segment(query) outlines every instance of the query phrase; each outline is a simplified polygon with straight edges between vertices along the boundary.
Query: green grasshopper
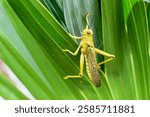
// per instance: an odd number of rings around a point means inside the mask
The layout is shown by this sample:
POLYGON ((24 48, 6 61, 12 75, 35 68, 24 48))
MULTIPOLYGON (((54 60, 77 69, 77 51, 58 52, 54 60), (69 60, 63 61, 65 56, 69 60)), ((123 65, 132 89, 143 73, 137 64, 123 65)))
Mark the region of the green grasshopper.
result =
POLYGON ((72 36, 69 32, 69 35, 73 38, 78 39, 82 40, 81 41, 78 47, 74 53, 69 50, 65 49, 62 49, 63 51, 68 52, 73 55, 77 55, 81 47, 80 64, 80 71, 79 75, 68 75, 64 77, 64 79, 73 78, 82 78, 83 74, 84 60, 86 63, 86 65, 87 73, 90 79, 94 84, 96 87, 100 87, 101 83, 100 80, 100 76, 99 72, 100 66, 101 65, 114 59, 115 57, 115 56, 105 52, 96 48, 95 49, 93 37, 93 32, 91 28, 89 28, 88 16, 91 14, 89 12, 86 16, 86 27, 82 32, 82 36, 80 37, 76 36, 72 36), (96 56, 96 54, 100 54, 110 58, 103 61, 104 62, 97 63, 96 56))

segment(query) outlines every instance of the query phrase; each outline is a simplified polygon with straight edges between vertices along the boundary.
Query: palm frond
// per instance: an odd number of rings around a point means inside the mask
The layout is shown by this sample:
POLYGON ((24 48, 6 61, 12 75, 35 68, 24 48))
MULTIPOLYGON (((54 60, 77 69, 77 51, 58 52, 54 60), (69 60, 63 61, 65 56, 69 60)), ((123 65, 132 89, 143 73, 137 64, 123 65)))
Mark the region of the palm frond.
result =
MULTIPOLYGON (((27 88, 36 99, 150 99, 149 87, 150 77, 149 69, 150 64, 149 49, 149 37, 148 20, 144 2, 137 0, 129 1, 131 0, 112 0, 111 2, 108 0, 103 1, 97 0, 84 0, 80 1, 72 0, 65 1, 57 0, 52 1, 50 0, 31 1, 9 0, 4 0, 0 2, 1 13, 5 16, 0 19, 0 58, 8 65, 18 78, 27 88), (82 79, 74 79, 64 80, 63 77, 68 74, 78 74, 79 70, 79 54, 75 57, 63 52, 61 49, 69 49, 74 52, 78 45, 68 34, 68 32, 74 35, 81 36, 80 32, 85 28, 85 16, 89 12, 92 14, 89 18, 90 25, 94 32, 94 36, 95 46, 104 50, 109 53, 114 54, 117 58, 112 62, 105 64, 101 73, 102 86, 100 88, 96 88, 90 81, 87 76, 86 71, 82 79)), ((0 95, 8 99, 26 99, 26 97, 16 91, 18 89, 10 90, 8 85, 4 87, 4 82, 0 81, 3 90, 7 87, 10 94, 0 91, 0 95), (20 96, 12 96, 19 94, 20 96)), ((99 61, 105 59, 100 57, 99 61)), ((6 79, 3 76, 2 79, 6 79)), ((9 80, 7 84, 10 84, 9 80)))

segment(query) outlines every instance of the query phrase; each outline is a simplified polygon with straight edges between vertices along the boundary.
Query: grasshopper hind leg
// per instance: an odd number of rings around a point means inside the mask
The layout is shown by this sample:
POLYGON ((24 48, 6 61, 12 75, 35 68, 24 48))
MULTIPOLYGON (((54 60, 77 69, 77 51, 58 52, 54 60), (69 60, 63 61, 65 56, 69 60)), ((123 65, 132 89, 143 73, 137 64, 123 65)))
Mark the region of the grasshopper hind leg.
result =
POLYGON ((97 64, 98 70, 100 67, 99 66, 108 62, 114 59, 115 57, 115 56, 105 52, 96 48, 94 48, 96 53, 103 55, 107 57, 109 57, 109 58, 97 64))
POLYGON ((64 79, 75 78, 82 78, 83 74, 84 61, 84 57, 83 53, 81 53, 80 58, 80 71, 79 75, 68 75, 64 77, 64 79))

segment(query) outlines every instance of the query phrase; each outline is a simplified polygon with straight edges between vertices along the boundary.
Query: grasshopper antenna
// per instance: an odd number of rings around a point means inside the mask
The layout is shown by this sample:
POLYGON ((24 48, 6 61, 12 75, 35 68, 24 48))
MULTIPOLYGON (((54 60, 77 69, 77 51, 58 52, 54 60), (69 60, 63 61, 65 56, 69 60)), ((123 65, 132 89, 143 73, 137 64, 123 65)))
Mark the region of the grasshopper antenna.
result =
POLYGON ((90 12, 88 12, 86 16, 86 29, 88 29, 89 25, 88 17, 90 14, 90 12))

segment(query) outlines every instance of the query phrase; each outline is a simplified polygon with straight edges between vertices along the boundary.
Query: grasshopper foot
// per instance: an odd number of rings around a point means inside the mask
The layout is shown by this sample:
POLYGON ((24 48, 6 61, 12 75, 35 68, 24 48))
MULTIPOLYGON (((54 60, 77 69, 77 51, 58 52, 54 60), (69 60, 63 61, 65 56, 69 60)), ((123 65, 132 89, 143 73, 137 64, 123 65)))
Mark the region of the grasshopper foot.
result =
POLYGON ((64 77, 64 79, 75 78, 82 78, 83 75, 81 74, 77 75, 68 75, 64 77))
POLYGON ((115 59, 115 55, 111 55, 110 57, 114 59, 115 59))
POLYGON ((68 76, 65 76, 64 78, 65 80, 68 79, 68 76))

